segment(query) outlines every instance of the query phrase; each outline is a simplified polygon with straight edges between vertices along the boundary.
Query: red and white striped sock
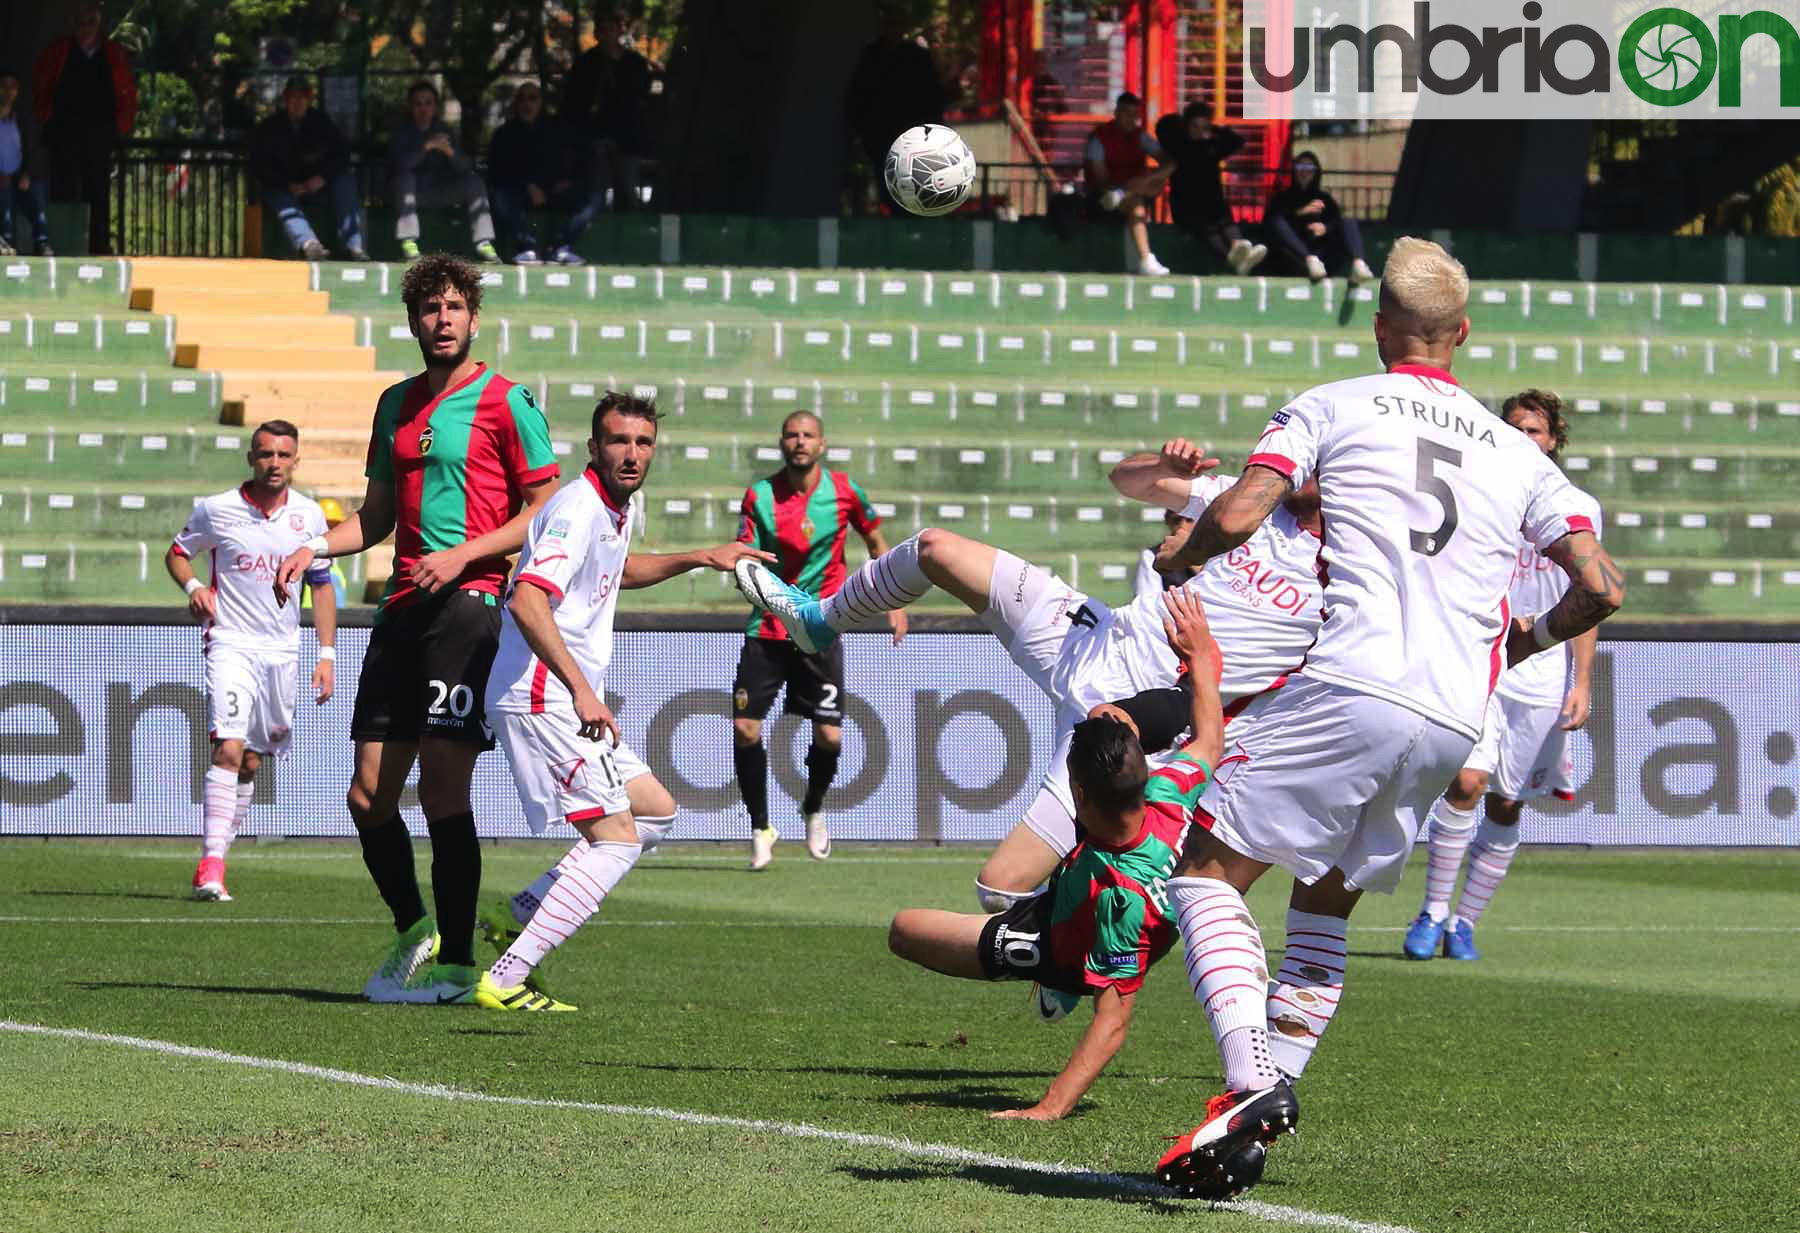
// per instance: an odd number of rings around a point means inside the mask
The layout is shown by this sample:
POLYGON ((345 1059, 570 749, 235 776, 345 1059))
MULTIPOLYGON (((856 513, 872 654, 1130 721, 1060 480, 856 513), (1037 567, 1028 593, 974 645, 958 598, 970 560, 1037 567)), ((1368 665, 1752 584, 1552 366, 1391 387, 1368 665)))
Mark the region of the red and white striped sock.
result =
POLYGON ((1518 825, 1501 825, 1485 816, 1476 837, 1455 915, 1473 927, 1487 907, 1505 876, 1520 845, 1518 825))
POLYGON ((254 792, 255 786, 253 782, 239 782, 237 789, 234 814, 229 836, 228 843, 235 840, 242 830, 254 792))
POLYGON ((883 613, 900 609, 920 599, 934 587, 919 565, 919 544, 920 532, 899 543, 882 555, 866 562, 849 576, 838 591, 823 602, 823 613, 828 624, 840 633, 883 613))
POLYGON ((1240 893, 1226 882, 1210 878, 1178 877, 1168 883, 1169 900, 1182 934, 1189 982, 1208 1019, 1221 1053, 1229 1090, 1258 1090, 1276 1083, 1281 1078, 1270 1056, 1266 1024, 1267 970, 1265 953, 1259 931, 1240 893))
POLYGON ((209 767, 205 774, 203 790, 203 859, 223 859, 229 847, 237 808, 237 772, 217 767, 209 767))
POLYGON ((554 949, 568 939, 590 917, 635 864, 642 852, 639 843, 598 842, 588 844, 577 860, 570 862, 547 892, 542 903, 513 944, 490 969, 494 982, 504 988, 516 987, 554 949))
POLYGON ((1476 829, 1474 812, 1455 809, 1445 798, 1440 797, 1432 808, 1429 819, 1427 880, 1423 910, 1436 922, 1448 918, 1450 901, 1464 857, 1476 829))
POLYGON ((529 922, 552 887, 566 869, 577 861, 589 846, 585 839, 578 838, 572 848, 552 867, 539 876, 529 887, 511 897, 509 905, 516 923, 522 926, 529 922))
POLYGON ((1267 1014, 1270 1053, 1277 1067, 1291 1079, 1301 1076, 1340 1002, 1346 961, 1347 919, 1288 910, 1286 944, 1283 961, 1268 989, 1267 1014))

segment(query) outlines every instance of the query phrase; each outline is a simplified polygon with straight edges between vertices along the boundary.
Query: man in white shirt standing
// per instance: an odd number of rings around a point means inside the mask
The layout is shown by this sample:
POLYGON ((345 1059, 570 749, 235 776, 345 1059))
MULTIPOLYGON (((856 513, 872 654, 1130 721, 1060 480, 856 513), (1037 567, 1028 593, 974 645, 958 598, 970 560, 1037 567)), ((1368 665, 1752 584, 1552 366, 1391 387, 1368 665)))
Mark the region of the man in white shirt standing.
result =
MULTIPOLYGON (((192 880, 195 899, 222 902, 232 899, 225 886, 225 857, 247 811, 263 756, 287 757, 294 723, 300 604, 277 605, 273 587, 276 570, 287 555, 327 528, 319 504, 290 488, 299 461, 298 430, 288 421, 270 420, 255 428, 247 456, 252 477, 240 486, 198 501, 190 518, 165 555, 165 568, 187 595, 189 613, 202 623, 212 760, 204 783, 202 856, 192 880), (202 554, 209 561, 209 583, 196 577, 191 561, 202 554)), ((310 586, 319 652, 310 680, 317 705, 328 701, 334 689, 336 603, 327 562, 305 573, 304 585, 310 586)))
POLYGON ((495 1010, 568 1011, 576 1008, 546 996, 533 976, 540 962, 593 914, 645 851, 655 847, 671 830, 677 809, 673 797, 624 741, 604 699, 605 675, 613 654, 613 625, 619 590, 649 587, 700 567, 729 571, 742 557, 773 561, 773 556, 740 543, 668 555, 630 552, 637 516, 633 496, 644 483, 656 449, 659 413, 651 401, 608 390, 594 411, 588 465, 579 478, 556 493, 531 521, 508 589, 498 650, 488 680, 484 706, 511 768, 528 824, 538 835, 559 818, 579 832, 574 848, 532 885, 481 918, 488 936, 504 953, 461 999, 495 1010))
POLYGON ((1294 489, 1316 475, 1322 495, 1324 618, 1304 666, 1284 687, 1255 699, 1231 725, 1208 806, 1214 821, 1192 828, 1168 895, 1183 934, 1187 971, 1224 1061, 1227 1091, 1208 1101, 1203 1121, 1161 1158, 1157 1176, 1183 1194, 1217 1199, 1243 1192, 1262 1177, 1266 1145, 1299 1122, 1293 1087, 1342 997, 1347 919, 1364 890, 1392 893, 1431 803, 1468 759, 1502 668, 1588 631, 1623 604, 1623 578, 1595 537, 1587 505, 1538 447, 1460 388, 1448 368, 1469 331, 1467 272, 1436 244, 1404 237, 1390 251, 1373 329, 1386 373, 1318 386, 1275 413, 1236 485, 1210 502, 1178 556, 1199 565, 1241 546, 1294 489), (1287 957, 1273 980, 1244 892, 1274 864, 1303 883, 1289 902, 1287 957), (1507 601, 1521 537, 1568 575, 1571 588, 1548 613, 1514 621, 1507 601))
MULTIPOLYGON (((1473 930, 1504 877, 1519 846, 1518 825, 1525 799, 1550 795, 1572 800, 1573 787, 1567 735, 1586 724, 1590 708, 1591 675, 1598 635, 1594 629, 1504 672, 1488 702, 1482 733, 1469 760, 1431 812, 1425 901, 1403 940, 1403 953, 1415 960, 1431 960, 1440 948, 1449 959, 1476 960, 1473 930), (1460 898, 1453 913, 1449 899, 1471 840, 1474 846, 1460 898), (1486 793, 1485 818, 1477 828, 1473 810, 1486 793)), ((1504 401, 1501 416, 1559 465, 1568 434, 1560 399, 1550 391, 1529 389, 1504 401)), ((1509 596, 1512 609, 1521 615, 1547 612, 1569 588, 1566 576, 1528 542, 1521 545, 1509 596)), ((1579 490, 1597 538, 1601 532, 1601 508, 1591 496, 1579 490)))

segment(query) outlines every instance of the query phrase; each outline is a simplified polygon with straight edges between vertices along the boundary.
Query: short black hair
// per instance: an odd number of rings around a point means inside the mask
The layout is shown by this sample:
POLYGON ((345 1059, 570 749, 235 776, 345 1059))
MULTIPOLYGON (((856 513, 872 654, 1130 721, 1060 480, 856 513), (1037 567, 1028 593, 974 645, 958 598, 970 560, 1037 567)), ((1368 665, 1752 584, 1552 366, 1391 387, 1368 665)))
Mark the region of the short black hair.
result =
POLYGON ((252 445, 257 436, 265 433, 279 437, 288 437, 293 439, 298 443, 300 434, 298 428, 290 422, 282 419, 271 419, 259 424, 253 431, 251 435, 252 445))
POLYGON ((423 256, 406 270, 402 280, 401 294, 409 316, 416 319, 420 306, 425 299, 448 288, 462 295, 472 316, 480 312, 482 293, 481 275, 475 266, 465 259, 448 253, 437 252, 423 256))
POLYGON ((1184 122, 1199 118, 1211 118, 1213 109, 1209 103, 1199 100, 1189 102, 1184 108, 1182 114, 1184 122))
POLYGON ((624 416, 647 419, 653 424, 659 423, 662 416, 653 399, 640 398, 633 394, 607 390, 598 402, 593 413, 591 425, 592 440, 598 441, 602 439, 602 419, 610 412, 616 412, 624 416))
POLYGON ((781 428, 784 433, 789 424, 797 418, 803 417, 812 421, 817 424, 822 436, 824 427, 822 418, 812 411, 805 408, 796 408, 788 413, 781 422, 781 428))
POLYGON ((1531 387, 1506 399, 1502 408, 1502 418, 1510 422, 1511 413, 1518 410, 1536 412, 1544 417, 1553 441, 1552 458, 1560 461, 1560 456, 1568 441, 1568 424, 1560 397, 1552 391, 1531 387))
POLYGON ((1081 786, 1084 796, 1097 808, 1108 813, 1121 813, 1142 804, 1148 777, 1148 767, 1139 741, 1127 725, 1110 716, 1100 716, 1082 721, 1074 726, 1066 765, 1071 781, 1081 786))
POLYGON ((1140 96, 1130 91, 1120 92, 1115 101, 1115 108, 1128 104, 1142 106, 1142 100, 1140 96))
POLYGON ((416 94, 422 91, 429 92, 436 102, 441 99, 437 86, 428 79, 417 79, 409 85, 406 92, 406 98, 409 105, 416 94))

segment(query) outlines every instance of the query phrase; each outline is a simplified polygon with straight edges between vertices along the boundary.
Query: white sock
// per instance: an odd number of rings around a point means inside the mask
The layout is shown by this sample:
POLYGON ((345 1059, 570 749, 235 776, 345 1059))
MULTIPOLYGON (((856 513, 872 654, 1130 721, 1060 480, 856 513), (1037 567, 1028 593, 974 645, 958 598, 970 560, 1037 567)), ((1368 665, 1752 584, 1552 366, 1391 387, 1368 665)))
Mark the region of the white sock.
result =
POLYGON ((643 853, 647 854, 656 848, 671 832, 676 816, 673 814, 661 817, 634 817, 639 842, 643 853))
POLYGON ((1506 874, 1520 843, 1518 825, 1502 826, 1485 816, 1475 840, 1457 909, 1456 916, 1473 927, 1485 910, 1506 874))
POLYGON ((509 905, 516 923, 522 926, 529 922, 550 890, 565 870, 579 859, 589 845, 585 839, 578 838, 572 848, 552 867, 539 876, 529 887, 511 897, 509 905))
POLYGON ((203 858, 224 858, 229 847, 235 819, 237 815, 237 771, 210 766, 205 773, 203 791, 203 858))
POLYGON ((1441 796, 1433 806, 1429 818, 1427 882, 1423 909, 1433 921, 1444 921, 1449 914, 1449 904, 1464 857, 1476 828, 1473 811, 1458 810, 1441 796))
POLYGON ((882 613, 900 609, 920 599, 934 587, 924 574, 918 560, 920 532, 899 543, 882 555, 866 562, 849 576, 838 591, 823 602, 824 617, 831 628, 841 633, 882 613))
POLYGON ((490 970, 495 983, 504 988, 519 985, 551 950, 562 944, 590 917, 635 864, 642 852, 639 843, 598 842, 588 844, 577 860, 567 863, 521 934, 490 970))
POLYGON ((1306 913, 1292 909, 1288 910, 1286 946, 1283 961, 1268 989, 1267 1018, 1270 1054, 1278 1068, 1291 1079, 1300 1077, 1340 1002, 1346 961, 1347 919, 1306 913))
POLYGON ((1182 934, 1189 981, 1212 1027, 1224 1064, 1227 1087, 1233 1091, 1256 1090, 1275 1084, 1281 1077, 1270 1057, 1266 1026, 1267 966, 1260 934, 1240 893, 1226 882, 1208 878, 1178 877, 1168 883, 1169 900, 1182 934))
POLYGON ((234 815, 228 842, 234 841, 240 832, 246 819, 255 789, 254 781, 246 783, 241 781, 238 785, 234 815))

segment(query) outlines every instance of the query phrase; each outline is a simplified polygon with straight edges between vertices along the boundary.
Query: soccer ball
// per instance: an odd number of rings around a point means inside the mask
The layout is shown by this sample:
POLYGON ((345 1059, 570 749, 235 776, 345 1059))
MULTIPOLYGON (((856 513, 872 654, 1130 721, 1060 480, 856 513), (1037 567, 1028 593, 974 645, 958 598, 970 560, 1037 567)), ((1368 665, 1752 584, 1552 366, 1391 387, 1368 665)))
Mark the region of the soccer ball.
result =
POLYGON ((907 130, 894 140, 885 158, 884 179, 890 193, 909 213, 932 218, 954 211, 967 201, 976 179, 977 163, 967 144, 953 129, 942 125, 920 125, 907 130))
POLYGON ((1056 1022, 1067 1016, 1081 1000, 1078 996, 1051 989, 1034 982, 1031 988, 1031 1006, 1037 1017, 1044 1022, 1056 1022))

